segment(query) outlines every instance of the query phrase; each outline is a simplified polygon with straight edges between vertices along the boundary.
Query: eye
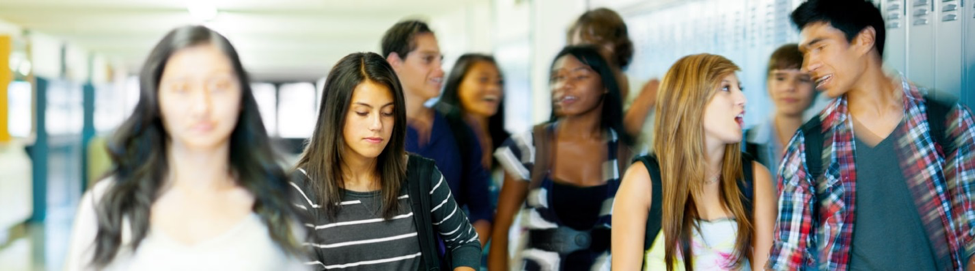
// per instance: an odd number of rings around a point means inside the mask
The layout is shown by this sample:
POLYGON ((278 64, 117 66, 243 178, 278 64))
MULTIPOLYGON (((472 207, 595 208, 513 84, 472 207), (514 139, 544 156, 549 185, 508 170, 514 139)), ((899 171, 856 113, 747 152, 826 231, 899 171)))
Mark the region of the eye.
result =
POLYGON ((726 92, 730 91, 730 86, 728 85, 722 85, 722 86, 721 90, 726 92))
POLYGON ((745 90, 746 89, 742 86, 740 85, 738 86, 739 90, 740 91, 744 92, 745 90))
POLYGON ((785 77, 783 76, 777 76, 775 77, 776 81, 784 81, 785 79, 785 77))
POLYGON ((388 112, 383 112, 383 115, 387 117, 391 117, 394 116, 394 112, 390 111, 388 112))
POLYGON ((368 115, 368 112, 362 112, 356 111, 355 113, 360 116, 364 116, 363 117, 368 115))

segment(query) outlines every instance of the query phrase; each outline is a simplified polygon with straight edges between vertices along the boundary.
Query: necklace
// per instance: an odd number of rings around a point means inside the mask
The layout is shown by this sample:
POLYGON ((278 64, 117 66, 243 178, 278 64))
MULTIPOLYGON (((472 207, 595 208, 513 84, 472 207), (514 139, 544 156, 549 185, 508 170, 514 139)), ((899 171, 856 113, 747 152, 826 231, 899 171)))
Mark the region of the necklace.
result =
POLYGON ((706 185, 712 184, 718 181, 718 178, 721 176, 719 175, 711 177, 703 183, 707 184, 706 185))

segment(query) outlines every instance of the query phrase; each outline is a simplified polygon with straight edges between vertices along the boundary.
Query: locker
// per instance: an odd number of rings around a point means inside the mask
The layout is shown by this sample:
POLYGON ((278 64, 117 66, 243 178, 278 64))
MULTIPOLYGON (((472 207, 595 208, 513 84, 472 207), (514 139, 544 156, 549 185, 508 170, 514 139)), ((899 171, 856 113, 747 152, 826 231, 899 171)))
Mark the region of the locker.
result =
POLYGON ((971 108, 975 107, 975 79, 975 47, 975 20, 975 4, 970 0, 964 0, 959 3, 960 7, 967 11, 961 13, 959 14, 964 14, 962 21, 964 22, 965 26, 964 32, 966 37, 963 48, 964 52, 968 57, 963 66, 965 71, 966 76, 963 78, 964 82, 964 87, 961 94, 964 101, 966 101, 968 107, 971 108))
POLYGON ((928 87, 935 87, 935 82, 936 66, 935 59, 936 17, 938 13, 934 9, 936 0, 905 0, 905 4, 909 7, 908 26, 908 48, 909 52, 907 59, 907 78, 921 86, 928 87))
POLYGON ((935 21, 936 31, 936 61, 935 88, 956 98, 960 96, 963 72, 964 59, 960 56, 964 53, 962 49, 963 42, 960 1, 958 0, 945 0, 941 1, 936 1, 936 11, 939 11, 935 21))
POLYGON ((907 43, 906 8, 904 4, 904 0, 884 0, 881 4, 881 13, 885 15, 886 31, 886 39, 884 53, 884 60, 885 64, 889 70, 894 70, 906 76, 907 70, 907 43))

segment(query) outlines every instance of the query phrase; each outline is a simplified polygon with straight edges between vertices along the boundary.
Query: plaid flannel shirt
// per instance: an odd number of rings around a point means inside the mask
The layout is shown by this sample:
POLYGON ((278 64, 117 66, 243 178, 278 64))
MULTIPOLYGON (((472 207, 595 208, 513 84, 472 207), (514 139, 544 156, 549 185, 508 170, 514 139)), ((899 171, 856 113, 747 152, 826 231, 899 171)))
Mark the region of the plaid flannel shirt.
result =
MULTIPOLYGON (((778 186, 778 218, 774 232, 774 242, 767 268, 775 270, 848 270, 854 222, 856 181, 854 136, 845 95, 836 99, 819 114, 823 137, 822 176, 810 176, 806 167, 804 135, 800 129, 791 140, 779 169, 778 186)), ((895 145, 902 170, 925 229, 937 256, 950 255, 954 270, 964 269, 966 261, 975 251, 975 207, 972 196, 975 191, 975 126, 971 111, 963 105, 955 103, 945 120, 945 136, 952 145, 946 154, 937 149, 929 131, 924 98, 918 88, 905 80, 901 80, 904 97, 904 124, 890 135, 897 138, 895 145)))

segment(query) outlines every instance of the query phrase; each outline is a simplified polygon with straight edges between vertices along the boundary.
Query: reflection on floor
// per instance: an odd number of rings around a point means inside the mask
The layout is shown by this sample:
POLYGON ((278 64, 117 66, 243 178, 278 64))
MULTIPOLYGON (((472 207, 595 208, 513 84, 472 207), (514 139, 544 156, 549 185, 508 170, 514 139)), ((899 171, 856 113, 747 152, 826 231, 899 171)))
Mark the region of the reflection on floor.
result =
POLYGON ((74 208, 62 208, 55 210, 49 210, 46 223, 25 223, 14 227, 7 232, 8 238, 0 246, 0 270, 9 271, 42 271, 61 270, 67 253, 68 243, 73 220, 74 208))

